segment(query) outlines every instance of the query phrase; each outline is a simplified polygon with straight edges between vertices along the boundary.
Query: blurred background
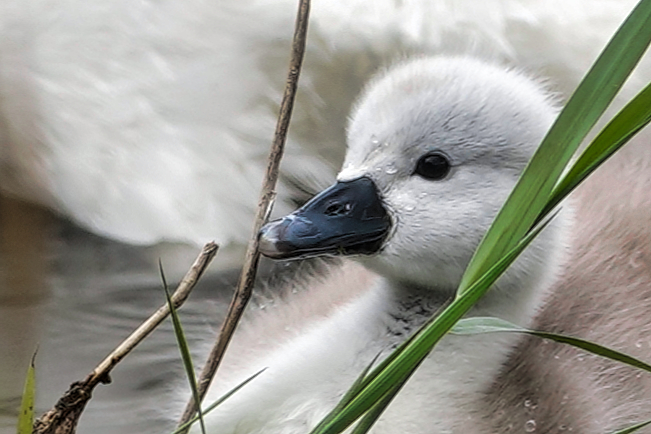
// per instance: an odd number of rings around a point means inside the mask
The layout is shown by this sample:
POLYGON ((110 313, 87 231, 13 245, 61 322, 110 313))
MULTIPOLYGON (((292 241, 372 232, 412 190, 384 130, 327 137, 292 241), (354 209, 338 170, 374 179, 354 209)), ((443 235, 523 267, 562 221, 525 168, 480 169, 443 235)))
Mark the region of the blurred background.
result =
MULTIPOLYGON (((182 310, 186 330, 198 356, 225 311, 250 229, 285 78, 297 2, 253 0, 107 0, 99 3, 74 0, 6 0, 0 3, 0 434, 13 433, 24 377, 31 356, 37 347, 37 414, 50 408, 71 382, 81 379, 164 300, 156 265, 160 257, 171 282, 181 278, 205 242, 215 240, 222 246, 208 274, 182 310)), ((631 0, 487 0, 481 3, 471 0, 314 0, 308 44, 274 215, 285 213, 331 182, 344 156, 347 112, 365 82, 377 69, 409 56, 429 54, 471 55, 525 70, 543 81, 562 103, 635 3, 631 0)), ((170 426, 170 414, 181 408, 186 396, 175 396, 185 380, 169 322, 165 324, 113 371, 113 385, 99 386, 82 418, 79 433, 160 433, 170 426)), ((647 56, 619 100, 619 105, 651 78, 651 63, 647 56)), ((263 278, 279 271, 265 262, 263 278)))

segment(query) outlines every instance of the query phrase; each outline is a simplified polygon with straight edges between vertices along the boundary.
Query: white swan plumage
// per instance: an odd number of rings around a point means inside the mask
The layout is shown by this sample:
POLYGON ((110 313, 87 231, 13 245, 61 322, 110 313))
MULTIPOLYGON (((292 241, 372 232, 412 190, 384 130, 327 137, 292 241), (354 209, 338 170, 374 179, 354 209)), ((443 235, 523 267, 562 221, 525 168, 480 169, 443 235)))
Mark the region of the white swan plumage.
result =
MULTIPOLYGON (((545 89, 522 73, 469 58, 425 57, 398 64, 371 81, 352 114, 347 136, 348 151, 336 184, 290 215, 267 225, 261 232, 261 250, 268 256, 280 258, 349 252, 364 268, 349 263, 317 286, 261 315, 237 335, 216 385, 209 391, 209 401, 264 367, 262 374, 206 418, 209 432, 240 433, 307 433, 337 402, 350 384, 377 354, 386 354, 451 297, 477 244, 557 113, 556 105, 545 89)), ((381 433, 610 432, 650 416, 648 381, 630 369, 534 338, 497 335, 467 336, 448 335, 425 361, 371 431, 381 433)), ((580 190, 576 218, 570 202, 471 312, 471 316, 496 316, 524 326, 563 332, 594 339, 638 355, 651 355, 648 324, 643 314, 649 307, 651 276, 648 249, 650 196, 641 190, 619 203, 595 189, 601 178, 623 187, 651 165, 649 146, 644 141, 616 158, 592 183, 580 190), (633 156, 637 163, 617 180, 607 178, 633 156), (633 322, 626 322, 628 308, 636 311, 633 322), (626 234, 626 241, 609 239, 609 235, 626 234), (616 303, 618 290, 631 298, 616 303), (602 209, 590 210, 592 200, 602 209), (618 227, 622 221, 636 226, 618 227), (628 306, 634 296, 637 306, 628 306)))
MULTIPOLYGON (((208 2, 193 0, 178 3, 118 0, 103 2, 12 0, 0 4, 0 187, 4 193, 49 206, 91 231, 129 243, 150 244, 163 240, 198 243, 214 239, 221 244, 247 241, 284 76, 296 5, 293 0, 208 2)), ((568 95, 632 5, 634 0, 551 1, 495 0, 480 2, 470 0, 338 1, 313 2, 308 49, 287 155, 283 167, 277 211, 287 213, 299 190, 317 191, 332 180, 343 156, 343 113, 347 112, 353 97, 375 68, 407 53, 479 53, 551 76, 558 92, 568 95)), ((634 82, 648 76, 642 67, 634 82)))

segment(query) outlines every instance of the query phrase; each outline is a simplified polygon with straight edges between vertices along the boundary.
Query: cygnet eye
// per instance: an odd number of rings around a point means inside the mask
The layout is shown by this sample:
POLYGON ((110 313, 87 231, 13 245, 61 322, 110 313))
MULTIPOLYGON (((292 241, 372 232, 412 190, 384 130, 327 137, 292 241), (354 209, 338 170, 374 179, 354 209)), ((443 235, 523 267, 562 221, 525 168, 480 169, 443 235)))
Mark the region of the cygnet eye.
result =
POLYGON ((446 177, 450 170, 450 163, 446 157, 446 156, 439 152, 433 152, 422 156, 418 161, 414 173, 428 180, 440 180, 446 177))

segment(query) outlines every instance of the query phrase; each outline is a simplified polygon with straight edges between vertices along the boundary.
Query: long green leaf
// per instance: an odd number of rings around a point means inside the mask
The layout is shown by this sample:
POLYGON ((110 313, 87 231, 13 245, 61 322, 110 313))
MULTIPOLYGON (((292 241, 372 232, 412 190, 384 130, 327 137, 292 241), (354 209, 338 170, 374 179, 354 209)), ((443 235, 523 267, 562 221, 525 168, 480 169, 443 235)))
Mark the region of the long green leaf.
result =
MULTIPOLYGON (((397 348, 392 355, 389 363, 382 363, 371 372, 364 380, 360 392, 346 405, 335 414, 331 414, 326 417, 327 422, 319 424, 311 433, 316 434, 333 434, 340 433, 365 413, 375 407, 376 403, 392 398, 429 353, 434 346, 474 304, 480 298, 487 292, 490 287, 550 221, 546 221, 527 234, 514 248, 505 255, 492 267, 467 291, 446 308, 434 319, 426 324, 405 343, 397 348)), ((376 411, 374 420, 368 419, 364 423, 373 423, 381 413, 376 411)))
POLYGON ((651 42, 651 0, 641 0, 616 33, 578 87, 537 150, 518 183, 481 242, 465 272, 458 290, 460 295, 499 258, 514 246, 538 218, 544 208, 552 191, 568 162, 588 133, 607 108, 651 42))
POLYGON ((549 201, 542 213, 544 215, 555 207, 575 188, 601 164, 609 158, 632 138, 651 121, 651 82, 614 117, 584 151, 570 169, 561 179, 554 188, 549 201))
POLYGON ((399 347, 389 363, 382 363, 365 379, 362 390, 340 412, 327 416, 328 422, 318 426, 314 433, 339 433, 361 416, 388 398, 388 394, 398 383, 407 379, 442 336, 454 325, 488 289, 492 283, 489 277, 497 267, 510 264, 516 255, 506 260, 522 242, 529 230, 540 217, 553 189, 571 157, 597 120, 603 113, 651 41, 651 0, 642 0, 620 28, 572 97, 523 173, 521 179, 482 241, 463 277, 456 300, 438 317, 424 328, 405 346, 399 347))
POLYGON ((491 333, 500 332, 514 332, 527 334, 561 343, 570 345, 597 355, 641 369, 651 373, 651 365, 626 354, 595 343, 578 338, 564 335, 541 331, 526 329, 499 318, 487 317, 474 317, 460 320, 450 332, 462 335, 467 334, 491 333))
MULTIPOLYGON (((562 343, 571 345, 597 355, 641 369, 651 373, 651 365, 633 357, 628 355, 594 343, 581 339, 563 335, 526 329, 499 318, 477 318, 461 319, 452 329, 450 333, 461 334, 470 334, 504 332, 513 332, 524 333, 562 343)), ((631 434, 651 424, 651 421, 646 421, 612 433, 610 434, 631 434)))
MULTIPOLYGON (((259 371, 248 378, 229 391, 214 402, 203 410, 202 410, 201 414, 205 416, 224 402, 246 385, 266 370, 265 368, 259 371)), ((172 434, 178 434, 184 432, 193 424, 200 419, 198 415, 193 418, 184 424, 178 427, 172 434)))
POLYGON ((350 434, 366 434, 372 427, 379 418, 383 412, 393 400, 408 378, 405 379, 405 380, 395 385, 382 399, 375 403, 368 412, 366 412, 354 429, 350 434))
POLYGON ((651 421, 646 421, 629 427, 612 433, 610 434, 631 434, 647 426, 651 425, 651 421))
POLYGON ((183 331, 182 325, 173 302, 170 295, 162 264, 159 260, 159 269, 167 302, 170 312, 174 328, 177 344, 179 348, 186 373, 197 409, 198 417, 200 424, 202 433, 206 434, 206 431, 201 408, 201 402, 198 391, 194 367, 187 340, 183 331))
POLYGON ((370 370, 376 362, 381 353, 378 353, 362 372, 356 379, 349 389, 340 400, 337 405, 313 430, 319 430, 329 423, 335 415, 349 403, 363 388, 364 384, 364 380, 370 370))
POLYGON ((17 425, 17 434, 31 434, 34 421, 34 406, 36 389, 35 384, 35 364, 36 352, 34 352, 28 368, 25 382, 17 425))

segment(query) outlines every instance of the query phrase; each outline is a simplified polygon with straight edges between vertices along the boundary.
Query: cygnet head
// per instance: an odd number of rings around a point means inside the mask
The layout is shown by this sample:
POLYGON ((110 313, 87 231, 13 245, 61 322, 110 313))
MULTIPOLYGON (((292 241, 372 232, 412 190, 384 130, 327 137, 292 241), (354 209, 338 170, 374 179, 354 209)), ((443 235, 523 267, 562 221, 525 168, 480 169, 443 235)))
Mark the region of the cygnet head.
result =
MULTIPOLYGON (((261 232, 261 252, 269 257, 286 258, 324 254, 353 254, 368 267, 391 279, 453 291, 457 286, 473 252, 555 118, 557 111, 547 93, 536 83, 520 73, 466 58, 418 58, 391 68, 371 81, 353 111, 348 130, 348 149, 344 164, 335 184, 294 213, 265 226, 261 232)), ((546 249, 557 240, 539 241, 539 252, 518 261, 525 275, 533 274, 527 268, 540 261, 546 249)))

